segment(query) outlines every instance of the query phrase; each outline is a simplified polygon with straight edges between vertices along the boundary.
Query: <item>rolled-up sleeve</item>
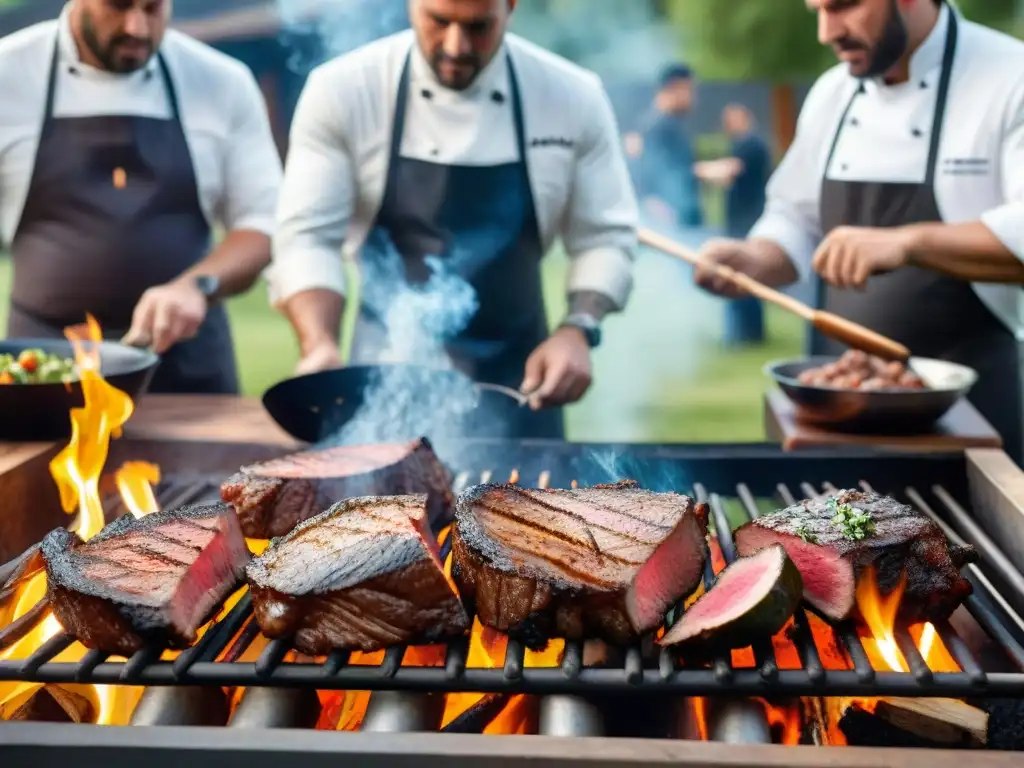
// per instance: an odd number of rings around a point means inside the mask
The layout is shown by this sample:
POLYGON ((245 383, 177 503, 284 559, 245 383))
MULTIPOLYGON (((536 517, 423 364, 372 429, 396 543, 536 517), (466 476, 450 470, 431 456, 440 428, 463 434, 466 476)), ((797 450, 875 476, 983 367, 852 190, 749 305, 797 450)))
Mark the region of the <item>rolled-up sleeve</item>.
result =
POLYGON ((984 212, 981 217, 982 221, 1004 245, 1010 251, 1019 259, 1024 260, 1024 175, 1021 171, 1024 167, 1024 83, 1016 89, 1009 103, 1000 163, 1000 174, 1004 204, 984 212))
POLYGON ((635 249, 637 241, 638 208, 627 166, 619 141, 617 125, 609 99, 601 86, 596 85, 594 109, 581 138, 580 153, 576 163, 569 206, 561 236, 570 262, 568 293, 591 291, 608 296, 619 310, 624 307, 632 290, 635 249))
POLYGON ((814 114, 818 106, 814 101, 812 92, 801 112, 794 141, 771 177, 766 189, 766 202, 764 212, 748 233, 748 238, 772 241, 784 250, 803 279, 810 276, 812 256, 823 237, 820 217, 821 157, 823 143, 826 139, 822 129, 826 122, 824 115, 814 114))
POLYGON ((251 230, 271 236, 274 231, 275 212, 282 175, 281 161, 272 133, 266 103, 255 79, 247 69, 239 79, 232 104, 231 137, 225 161, 225 184, 221 212, 222 223, 228 231, 239 230, 251 230))
POLYGON ((341 251, 352 215, 355 196, 354 167, 344 141, 344 126, 337 108, 337 89, 332 87, 332 78, 321 70, 315 70, 309 77, 296 106, 290 133, 289 148, 278 207, 272 262, 266 273, 271 304, 278 306, 296 293, 313 289, 325 289, 344 295, 345 282, 341 251))

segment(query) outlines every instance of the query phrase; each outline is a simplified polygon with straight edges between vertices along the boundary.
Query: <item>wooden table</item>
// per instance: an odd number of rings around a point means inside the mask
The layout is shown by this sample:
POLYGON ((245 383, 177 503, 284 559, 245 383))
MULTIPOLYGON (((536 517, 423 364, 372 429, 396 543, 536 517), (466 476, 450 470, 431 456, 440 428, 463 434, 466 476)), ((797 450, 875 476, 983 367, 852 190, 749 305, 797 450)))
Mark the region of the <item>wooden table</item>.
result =
POLYGON ((764 413, 765 432, 768 439, 780 443, 785 450, 798 450, 803 448, 841 446, 871 446, 913 451, 935 452, 956 451, 972 448, 1002 448, 1002 440, 993 428, 967 400, 960 400, 938 423, 931 434, 895 436, 843 433, 799 421, 792 403, 781 391, 773 390, 765 394, 764 413))

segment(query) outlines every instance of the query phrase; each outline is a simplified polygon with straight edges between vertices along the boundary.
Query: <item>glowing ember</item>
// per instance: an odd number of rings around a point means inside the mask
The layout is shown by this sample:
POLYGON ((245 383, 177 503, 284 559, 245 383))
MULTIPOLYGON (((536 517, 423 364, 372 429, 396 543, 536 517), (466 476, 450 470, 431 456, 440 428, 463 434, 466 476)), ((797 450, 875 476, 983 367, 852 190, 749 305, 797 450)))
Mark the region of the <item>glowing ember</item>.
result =
POLYGON ((518 469, 512 469, 508 482, 509 484, 514 485, 519 482, 519 473, 518 469))
POLYGON ((159 511, 159 506, 153 490, 153 485, 160 482, 160 470, 158 466, 147 462, 126 462, 115 472, 115 482, 120 495, 125 505, 134 516, 138 518, 159 511))

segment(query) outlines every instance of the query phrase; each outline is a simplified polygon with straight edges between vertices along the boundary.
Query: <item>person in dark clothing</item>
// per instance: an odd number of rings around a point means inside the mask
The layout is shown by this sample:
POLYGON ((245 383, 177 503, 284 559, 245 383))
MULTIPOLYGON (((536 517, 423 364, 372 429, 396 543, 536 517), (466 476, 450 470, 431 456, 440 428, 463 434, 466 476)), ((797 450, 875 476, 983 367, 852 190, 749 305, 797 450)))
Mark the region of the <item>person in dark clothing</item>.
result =
POLYGON ((640 125, 639 130, 625 136, 626 150, 631 159, 635 185, 647 213, 663 224, 684 227, 700 227, 703 222, 700 200, 700 186, 693 172, 694 154, 685 119, 694 103, 694 87, 692 71, 685 64, 674 64, 663 72, 652 110, 640 125))
MULTIPOLYGON (((727 158, 699 163, 695 167, 695 174, 700 180, 726 189, 726 233, 729 238, 743 239, 763 213, 766 200, 765 188, 771 172, 771 154, 767 143, 755 131, 753 114, 743 105, 731 104, 723 112, 723 128, 730 141, 730 152, 727 158)), ((747 296, 730 301, 726 306, 725 323, 725 340, 727 344, 758 344, 764 341, 764 314, 762 302, 754 297, 747 296)))

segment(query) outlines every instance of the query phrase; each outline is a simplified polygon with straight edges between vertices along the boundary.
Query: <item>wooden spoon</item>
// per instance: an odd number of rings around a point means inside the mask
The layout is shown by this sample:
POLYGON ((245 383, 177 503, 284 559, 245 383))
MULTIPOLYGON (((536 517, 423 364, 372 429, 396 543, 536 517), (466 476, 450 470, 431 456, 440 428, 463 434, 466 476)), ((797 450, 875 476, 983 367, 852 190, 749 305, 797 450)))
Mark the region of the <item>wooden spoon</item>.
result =
MULTIPOLYGON (((822 334, 849 346, 884 359, 906 362, 910 356, 910 350, 898 342, 861 325, 824 310, 818 310, 725 265, 710 265, 718 274, 749 294, 780 307, 801 317, 809 322, 822 334)), ((680 243, 648 229, 641 228, 638 233, 639 242, 695 266, 705 262, 696 251, 680 243)))

